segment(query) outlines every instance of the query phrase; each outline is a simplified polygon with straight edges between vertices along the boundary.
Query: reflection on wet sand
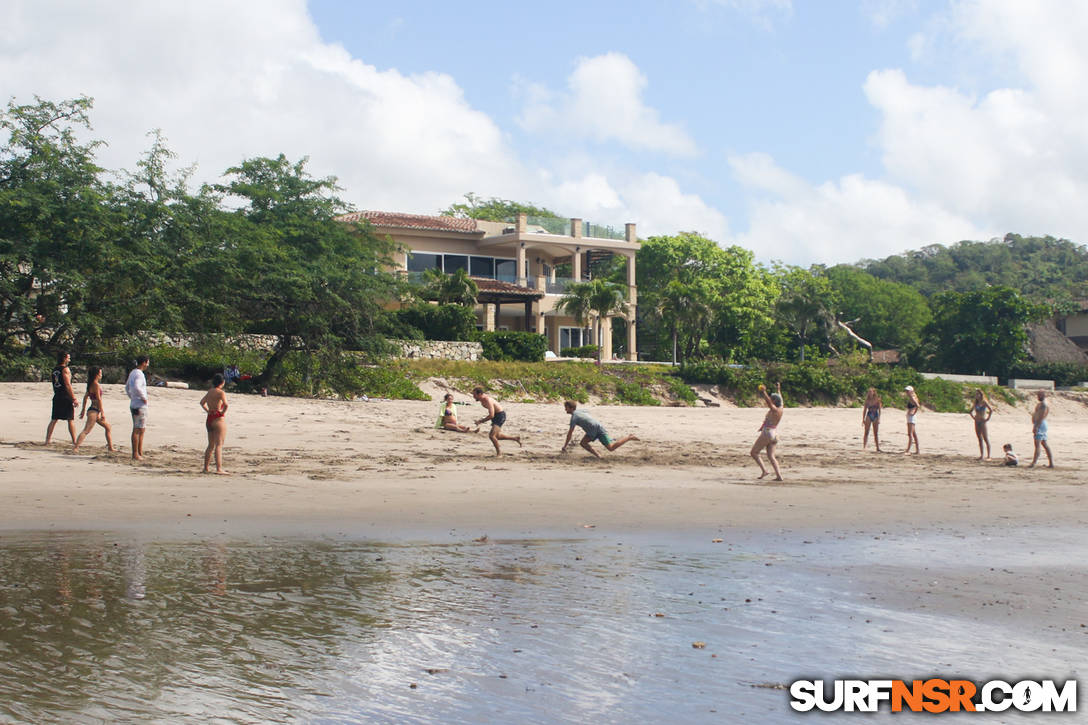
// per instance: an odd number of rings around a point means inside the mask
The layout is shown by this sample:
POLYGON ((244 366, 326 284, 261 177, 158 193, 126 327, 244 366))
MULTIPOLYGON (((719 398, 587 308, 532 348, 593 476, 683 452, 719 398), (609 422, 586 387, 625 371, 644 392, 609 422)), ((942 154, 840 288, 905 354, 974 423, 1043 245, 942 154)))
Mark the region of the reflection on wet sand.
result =
MULTIPOLYGON (((45 721, 228 720, 238 722, 303 720, 480 722, 485 721, 711 721, 791 717, 781 685, 800 676, 850 674, 913 676, 947 669, 961 675, 1065 673, 1084 646, 1058 631, 1084 596, 1083 559, 1062 561, 1069 605, 1050 601, 1049 621, 1009 628, 993 605, 988 610, 924 588, 930 579, 948 581, 929 553, 948 550, 949 541, 915 536, 885 541, 834 536, 823 542, 785 537, 682 545, 610 540, 481 540, 438 545, 290 539, 161 541, 86 533, 0 536, 0 720, 45 721), (904 585, 893 591, 871 589, 887 580, 871 562, 898 570, 904 585)), ((991 576, 991 558, 1001 558, 1040 532, 1022 531, 960 559, 957 585, 970 592, 970 582, 991 576)))

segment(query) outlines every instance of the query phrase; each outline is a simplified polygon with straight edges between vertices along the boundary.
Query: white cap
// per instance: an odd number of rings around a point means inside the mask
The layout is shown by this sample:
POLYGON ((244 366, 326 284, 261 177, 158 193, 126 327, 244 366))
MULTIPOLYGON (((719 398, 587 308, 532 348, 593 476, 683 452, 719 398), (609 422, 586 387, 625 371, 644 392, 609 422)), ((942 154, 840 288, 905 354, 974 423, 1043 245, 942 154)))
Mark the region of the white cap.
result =
POLYGON ((909 385, 907 385, 904 390, 908 392, 912 392, 914 390, 913 386, 909 385))

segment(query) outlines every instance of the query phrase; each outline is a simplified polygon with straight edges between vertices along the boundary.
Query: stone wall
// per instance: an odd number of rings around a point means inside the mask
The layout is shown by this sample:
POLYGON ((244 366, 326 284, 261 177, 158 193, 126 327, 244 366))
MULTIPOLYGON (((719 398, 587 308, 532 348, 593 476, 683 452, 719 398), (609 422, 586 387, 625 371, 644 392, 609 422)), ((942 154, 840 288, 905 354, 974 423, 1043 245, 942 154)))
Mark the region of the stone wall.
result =
POLYGON ((393 340, 389 341, 401 351, 398 357, 409 359, 438 359, 472 361, 479 360, 482 356, 482 345, 478 342, 456 341, 414 341, 393 340))

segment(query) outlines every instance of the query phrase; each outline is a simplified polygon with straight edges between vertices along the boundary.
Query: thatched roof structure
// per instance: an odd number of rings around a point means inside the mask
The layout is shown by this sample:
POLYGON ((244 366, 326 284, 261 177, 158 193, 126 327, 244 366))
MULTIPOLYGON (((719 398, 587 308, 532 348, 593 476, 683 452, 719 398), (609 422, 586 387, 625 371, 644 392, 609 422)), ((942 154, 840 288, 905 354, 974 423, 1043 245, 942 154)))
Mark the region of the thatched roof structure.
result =
POLYGON ((1058 330, 1051 321, 1044 321, 1027 325, 1029 353, 1034 361, 1045 363, 1071 363, 1088 364, 1088 356, 1077 345, 1058 330))

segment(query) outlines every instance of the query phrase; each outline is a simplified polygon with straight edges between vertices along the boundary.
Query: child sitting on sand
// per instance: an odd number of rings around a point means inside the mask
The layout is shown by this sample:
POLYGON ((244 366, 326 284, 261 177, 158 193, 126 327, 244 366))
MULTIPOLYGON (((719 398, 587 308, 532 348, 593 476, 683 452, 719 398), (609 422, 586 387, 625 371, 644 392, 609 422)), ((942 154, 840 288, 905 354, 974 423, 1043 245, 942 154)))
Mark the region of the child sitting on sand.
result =
POLYGON ((1003 445, 1004 455, 1004 466, 1018 466, 1019 459, 1017 455, 1013 452, 1011 444, 1007 443, 1003 445))

